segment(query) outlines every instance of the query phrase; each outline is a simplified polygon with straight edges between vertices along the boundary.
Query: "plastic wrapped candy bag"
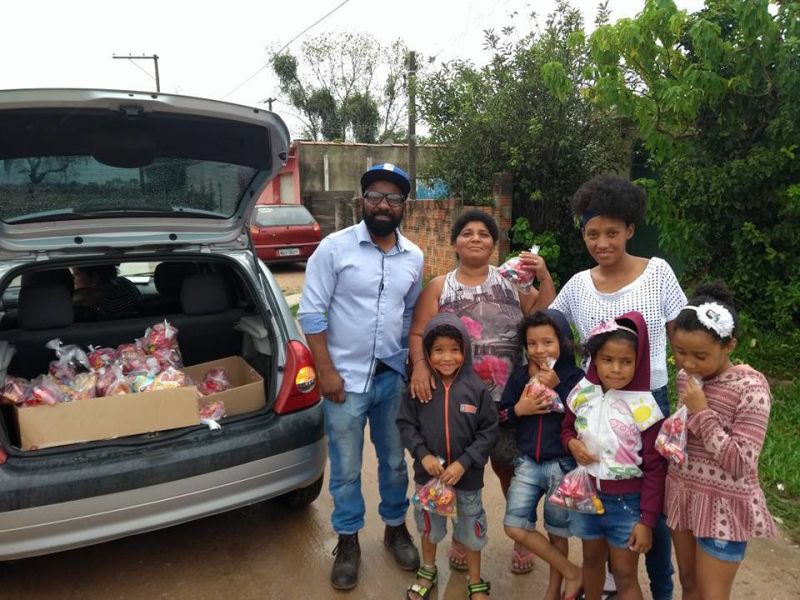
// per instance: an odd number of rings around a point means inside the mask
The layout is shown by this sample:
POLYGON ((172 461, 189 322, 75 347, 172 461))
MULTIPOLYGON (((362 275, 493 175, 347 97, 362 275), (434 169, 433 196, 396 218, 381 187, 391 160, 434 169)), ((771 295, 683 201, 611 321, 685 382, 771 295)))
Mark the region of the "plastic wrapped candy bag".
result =
POLYGON ((159 362, 157 358, 147 355, 138 344, 124 344, 117 347, 118 360, 125 374, 138 373, 148 373, 153 376, 161 370, 159 362))
POLYGON ((129 376, 131 388, 133 392, 138 393, 153 391, 157 376, 147 372, 138 372, 136 373, 131 373, 129 376))
POLYGON ((655 449, 665 458, 681 467, 686 461, 687 430, 688 412, 686 406, 681 406, 673 415, 664 420, 655 442, 655 449))
POLYGON ((150 356, 157 361, 161 370, 165 370, 168 368, 179 369, 183 368, 182 358, 177 348, 167 347, 157 348, 150 356))
POLYGON ((54 350, 58 359, 51 362, 49 368, 50 375, 59 380, 64 381, 72 379, 77 373, 90 370, 88 358, 85 352, 78 345, 63 345, 60 339, 54 338, 46 343, 45 347, 54 350))
POLYGON ((124 374, 120 364, 114 364, 106 369, 98 375, 97 388, 97 392, 98 396, 108 396, 131 393, 132 389, 130 383, 124 374))
POLYGON ((233 387, 226 371, 224 368, 217 367, 209 370, 206 374, 203 381, 197 385, 198 392, 203 396, 221 392, 229 389, 233 387))
POLYGON ((598 496, 591 478, 585 466, 578 466, 577 468, 565 474, 548 497, 548 501, 557 506, 583 513, 602 515, 605 511, 602 502, 598 496))
POLYGON ((7 404, 18 405, 23 403, 23 399, 30 382, 23 378, 8 376, 8 374, 5 378, 4 388, 2 395, 2 402, 7 404))
POLYGON ((170 366, 163 371, 157 374, 151 387, 151 391, 178 388, 192 384, 190 378, 182 371, 170 366))
MULTIPOLYGON (((501 275, 516 285, 521 290, 526 291, 530 289, 535 278, 535 274, 524 268, 519 257, 513 257, 501 265, 498 269, 501 275)), ((540 249, 539 245, 534 245, 528 250, 533 254, 538 254, 540 249)))
POLYGON ((116 350, 112 348, 89 346, 88 362, 91 369, 95 371, 111 366, 117 359, 118 355, 116 350))
POLYGON ((82 400, 96 397, 97 393, 96 389, 97 385, 97 374, 93 372, 78 373, 73 379, 67 381, 61 382, 60 387, 65 396, 65 400, 72 401, 82 400))
POLYGON ((523 395, 538 395, 543 389, 548 393, 550 401, 550 412, 565 413, 565 408, 563 402, 558 394, 551 388, 540 383, 537 377, 533 376, 524 387, 523 395))
POLYGON ((22 404, 27 407, 45 405, 55 405, 68 399, 60 388, 58 383, 51 377, 47 375, 41 375, 33 380, 23 396, 22 404))
POLYGON ((168 321, 164 320, 163 322, 157 323, 147 329, 143 338, 137 340, 145 352, 152 355, 158 348, 172 348, 177 350, 178 346, 177 341, 177 336, 178 330, 172 325, 168 321))
POLYGON ((412 498, 412 502, 424 510, 446 517, 456 517, 456 492, 453 487, 445 484, 438 477, 430 480, 418 490, 412 498))

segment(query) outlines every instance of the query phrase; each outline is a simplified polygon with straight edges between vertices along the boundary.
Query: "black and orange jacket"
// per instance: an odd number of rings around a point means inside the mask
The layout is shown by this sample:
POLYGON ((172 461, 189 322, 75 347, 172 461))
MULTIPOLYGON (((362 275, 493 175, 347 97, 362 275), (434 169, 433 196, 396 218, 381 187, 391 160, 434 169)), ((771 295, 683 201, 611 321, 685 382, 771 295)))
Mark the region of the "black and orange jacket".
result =
POLYGON ((455 487, 467 491, 482 489, 484 468, 498 435, 498 419, 495 404, 484 384, 472 370, 470 339, 465 327, 458 317, 446 312, 434 317, 425 328, 423 340, 436 325, 446 324, 454 326, 461 334, 464 346, 464 363, 449 386, 445 386, 436 372, 437 384, 430 402, 422 403, 410 397, 408 390, 404 393, 398 414, 397 423, 403 443, 414 459, 414 481, 424 485, 430 478, 420 462, 428 454, 445 459, 445 465, 457 460, 465 469, 464 475, 455 487))

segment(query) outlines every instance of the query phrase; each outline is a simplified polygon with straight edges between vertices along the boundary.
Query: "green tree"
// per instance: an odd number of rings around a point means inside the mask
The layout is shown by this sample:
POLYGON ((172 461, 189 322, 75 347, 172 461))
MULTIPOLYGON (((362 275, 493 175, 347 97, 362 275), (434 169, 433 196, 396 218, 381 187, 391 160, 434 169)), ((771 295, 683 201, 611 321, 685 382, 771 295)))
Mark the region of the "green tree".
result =
POLYGON ((340 33, 316 36, 304 43, 299 57, 287 53, 273 54, 270 59, 274 71, 280 82, 280 90, 298 113, 306 128, 305 135, 315 140, 348 140, 371 143, 406 137, 402 125, 406 112, 404 68, 406 49, 400 39, 387 46, 381 45, 373 35, 361 33, 340 33))
POLYGON ((800 324, 800 155, 800 4, 791 1, 771 5, 765 0, 709 0, 703 10, 691 14, 678 10, 671 0, 647 0, 641 15, 599 28, 591 38, 593 98, 637 123, 655 176, 646 182, 650 189, 650 217, 659 227, 662 246, 680 259, 691 282, 715 276, 724 279, 750 314, 778 328, 800 324))
POLYGON ((480 69, 466 61, 454 61, 420 79, 419 90, 421 114, 429 126, 431 141, 444 145, 429 174, 445 179, 456 196, 472 202, 490 198, 492 174, 508 170, 514 174, 514 218, 527 218, 533 234, 551 231, 562 246, 559 270, 562 280, 585 266, 588 261, 569 209, 569 199, 580 184, 595 174, 607 171, 627 171, 630 152, 626 126, 585 97, 587 85, 583 75, 589 59, 589 48, 583 32, 583 17, 567 2, 560 2, 542 26, 525 35, 511 27, 485 33, 486 49, 493 54, 489 63, 480 69))

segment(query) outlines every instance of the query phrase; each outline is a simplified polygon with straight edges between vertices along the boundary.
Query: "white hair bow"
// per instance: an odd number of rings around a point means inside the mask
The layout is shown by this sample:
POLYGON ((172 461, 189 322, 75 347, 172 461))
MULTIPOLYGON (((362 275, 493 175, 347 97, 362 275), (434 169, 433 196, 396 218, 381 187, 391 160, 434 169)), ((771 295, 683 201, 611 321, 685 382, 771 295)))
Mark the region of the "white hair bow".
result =
POLYGON ((696 312, 698 319, 704 327, 717 333, 718 336, 723 339, 731 337, 734 329, 734 320, 732 314, 727 308, 715 302, 709 302, 696 306, 688 305, 681 310, 691 310, 696 312))

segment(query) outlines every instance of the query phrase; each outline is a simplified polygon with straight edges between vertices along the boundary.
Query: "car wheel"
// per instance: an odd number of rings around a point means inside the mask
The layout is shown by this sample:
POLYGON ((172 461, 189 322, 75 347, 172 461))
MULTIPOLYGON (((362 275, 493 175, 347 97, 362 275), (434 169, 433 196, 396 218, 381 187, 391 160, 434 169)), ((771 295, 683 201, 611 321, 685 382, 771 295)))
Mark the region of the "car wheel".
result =
POLYGON ((300 509, 306 507, 316 500, 321 491, 323 482, 322 474, 317 480, 308 486, 294 490, 279 497, 276 499, 284 506, 291 509, 300 509))

